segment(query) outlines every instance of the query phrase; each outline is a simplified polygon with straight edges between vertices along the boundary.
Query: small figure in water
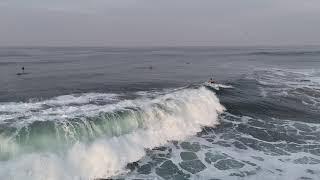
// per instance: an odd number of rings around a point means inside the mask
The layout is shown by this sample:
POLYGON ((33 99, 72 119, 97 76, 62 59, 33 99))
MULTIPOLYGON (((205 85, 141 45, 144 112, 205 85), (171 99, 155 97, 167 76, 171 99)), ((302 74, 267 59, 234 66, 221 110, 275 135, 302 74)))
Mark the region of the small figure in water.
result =
POLYGON ((214 84, 216 82, 212 79, 214 78, 210 78, 210 80, 208 82, 212 84, 214 84))
POLYGON ((20 75, 18 76, 23 75, 27 73, 24 72, 25 68, 23 67, 21 68, 22 72, 17 73, 16 75, 20 75))

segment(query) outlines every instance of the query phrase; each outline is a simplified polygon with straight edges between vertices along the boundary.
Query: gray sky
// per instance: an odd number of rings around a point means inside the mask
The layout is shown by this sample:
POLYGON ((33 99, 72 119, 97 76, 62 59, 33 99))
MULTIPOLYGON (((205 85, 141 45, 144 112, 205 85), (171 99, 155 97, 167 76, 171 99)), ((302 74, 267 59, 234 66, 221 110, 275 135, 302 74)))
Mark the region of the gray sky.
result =
POLYGON ((27 45, 34 46, 127 46, 197 46, 260 45, 320 45, 320 0, 0 0, 0 46, 23 46, 27 45))

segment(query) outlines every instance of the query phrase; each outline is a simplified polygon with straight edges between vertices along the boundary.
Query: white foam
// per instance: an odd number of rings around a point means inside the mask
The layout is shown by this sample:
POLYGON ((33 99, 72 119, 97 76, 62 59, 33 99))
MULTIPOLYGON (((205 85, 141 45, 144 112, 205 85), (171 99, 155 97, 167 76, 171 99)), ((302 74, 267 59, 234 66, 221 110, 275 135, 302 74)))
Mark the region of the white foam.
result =
MULTIPOLYGON (((127 134, 117 137, 107 138, 101 138, 89 144, 77 143, 63 155, 57 155, 49 153, 36 153, 25 155, 8 161, 0 162, 0 179, 27 179, 33 180, 48 179, 52 180, 61 179, 75 179, 104 178, 126 172, 124 168, 127 163, 138 160, 145 155, 145 148, 151 148, 165 144, 168 140, 181 140, 200 131, 202 126, 213 126, 218 124, 218 114, 223 112, 224 108, 219 102, 218 98, 210 91, 203 87, 199 89, 186 89, 165 95, 159 97, 155 99, 144 100, 124 101, 113 106, 116 109, 125 105, 136 106, 140 107, 144 127, 127 134)), ((84 106, 87 110, 96 112, 96 107, 84 106)), ((111 107, 103 106, 101 111, 104 111, 111 107)), ((74 113, 77 109, 66 110, 74 113)))
POLYGON ((32 102, 33 101, 27 102, 10 102, 0 103, 0 112, 18 112, 22 113, 31 110, 35 110, 41 108, 42 105, 56 106, 60 106, 72 104, 85 104, 98 99, 107 100, 113 100, 119 95, 113 94, 93 93, 86 93, 82 94, 75 94, 59 96, 54 98, 42 101, 38 101, 32 102))
POLYGON ((256 78, 261 84, 266 85, 284 85, 291 88, 300 88, 307 87, 309 88, 320 87, 320 80, 319 78, 320 70, 310 69, 286 69, 270 68, 272 69, 264 70, 266 69, 261 69, 260 74, 255 74, 256 78))
POLYGON ((285 97, 295 97, 299 96, 304 101, 303 104, 309 106, 313 109, 318 110, 320 109, 319 103, 320 101, 319 97, 320 91, 320 87, 319 70, 311 69, 298 69, 300 70, 280 69, 273 68, 271 69, 258 71, 251 77, 258 81, 264 86, 259 87, 262 97, 266 97, 270 95, 273 95, 285 97))
MULTIPOLYGON (((191 175, 190 179, 201 180, 205 180, 214 178, 219 179, 233 180, 246 179, 252 180, 259 179, 263 180, 276 179, 283 179, 287 180, 298 179, 303 179, 300 177, 307 177, 315 179, 319 179, 320 176, 319 163, 296 163, 295 160, 306 157, 310 158, 319 159, 319 157, 313 154, 303 150, 293 153, 279 147, 275 146, 277 149, 286 151, 289 155, 272 155, 271 152, 254 149, 247 146, 247 149, 242 149, 236 148, 233 144, 237 138, 233 138, 233 136, 239 136, 255 140, 259 143, 263 141, 257 139, 252 136, 245 133, 241 133, 236 131, 231 128, 227 128, 222 132, 213 132, 207 135, 200 137, 192 136, 185 141, 199 143, 201 148, 199 151, 195 152, 198 158, 207 167, 196 174, 189 174, 191 175), (207 152, 217 155, 222 155, 226 157, 226 159, 232 159, 244 164, 244 166, 240 168, 227 168, 226 170, 218 169, 216 165, 219 160, 209 163, 205 160, 207 152), (215 143, 221 141, 222 141, 231 146, 225 146, 215 143), (235 175, 235 173, 244 176, 242 177, 235 175), (206 141, 208 137, 213 141, 206 141), (232 134, 232 138, 227 138, 227 137, 232 134), (259 156, 260 160, 256 158, 254 158, 259 156), (310 171, 314 171, 313 175, 310 171)), ((181 170, 186 173, 189 171, 183 169, 181 165, 182 159, 180 153, 188 150, 181 148, 177 149, 174 145, 171 145, 172 151, 171 156, 169 159, 181 170)), ((248 124, 248 122, 254 120, 253 118, 245 116, 240 117, 229 113, 225 113, 223 114, 238 119, 239 121, 232 121, 225 119, 224 121, 235 124, 248 124)), ((281 120, 280 124, 275 123, 276 126, 283 126, 287 128, 292 127, 296 123, 288 120, 281 120)), ((132 173, 125 179, 143 179, 144 175, 137 173, 132 173)), ((298 122, 313 128, 318 134, 320 125, 318 124, 298 122)), ((150 179, 154 176, 158 178, 160 177, 153 170, 157 167, 152 167, 151 174, 148 174, 146 179, 150 179)), ((151 159, 145 158, 138 163, 141 165, 149 163, 151 159)), ((310 145, 319 145, 319 140, 316 139, 312 142, 305 142, 310 145)), ((286 144, 288 143, 284 141, 276 142, 263 142, 276 145, 277 143, 286 144)), ((280 132, 283 131, 278 127, 280 132)))
POLYGON ((40 121, 54 120, 59 119, 64 119, 60 117, 69 117, 71 118, 82 113, 82 114, 97 106, 88 103, 100 100, 101 101, 107 102, 112 100, 116 100, 119 95, 114 94, 92 93, 84 93, 86 94, 72 95, 65 95, 56 97, 48 100, 32 102, 14 102, 0 103, 0 124, 8 120, 20 118, 18 123, 23 124, 27 122, 40 121))

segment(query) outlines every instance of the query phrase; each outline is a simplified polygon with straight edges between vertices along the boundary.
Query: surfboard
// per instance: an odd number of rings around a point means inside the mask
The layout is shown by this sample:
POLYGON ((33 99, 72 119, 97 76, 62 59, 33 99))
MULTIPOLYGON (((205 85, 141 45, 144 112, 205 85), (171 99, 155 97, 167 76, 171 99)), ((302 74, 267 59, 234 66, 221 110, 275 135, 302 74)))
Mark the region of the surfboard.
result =
POLYGON ((17 73, 16 75, 20 76, 21 75, 26 75, 30 73, 17 73))
POLYGON ((205 82, 203 85, 209 88, 214 88, 212 89, 219 90, 225 88, 234 88, 231 86, 222 84, 214 83, 205 82))

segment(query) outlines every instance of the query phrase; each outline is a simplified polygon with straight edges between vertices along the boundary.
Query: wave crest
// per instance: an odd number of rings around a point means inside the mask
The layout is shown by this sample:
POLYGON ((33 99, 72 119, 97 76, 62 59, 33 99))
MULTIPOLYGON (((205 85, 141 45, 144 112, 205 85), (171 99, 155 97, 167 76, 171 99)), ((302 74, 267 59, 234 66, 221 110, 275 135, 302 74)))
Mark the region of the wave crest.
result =
MULTIPOLYGON (((213 92, 203 87, 196 89, 185 89, 159 96, 153 99, 147 98, 141 98, 134 100, 124 100, 112 105, 94 105, 95 107, 84 105, 90 109, 89 113, 85 114, 83 123, 89 123, 91 127, 90 131, 101 132, 101 136, 95 137, 88 142, 76 141, 62 153, 57 153, 45 151, 38 152, 34 151, 22 156, 7 160, 0 163, 0 179, 11 177, 15 179, 22 177, 32 179, 72 179, 76 177, 87 178, 97 178, 108 177, 125 172, 124 168, 129 162, 133 162, 138 160, 145 155, 145 148, 153 148, 162 145, 171 140, 181 140, 200 131, 203 126, 213 126, 218 124, 218 115, 224 111, 224 107, 220 104, 218 99, 213 92), (110 135, 103 133, 103 127, 108 127, 110 121, 114 121, 114 128, 118 128, 121 133, 110 135), (105 115, 113 112, 115 119, 109 118, 101 119, 101 113, 105 115), (35 159, 45 159, 41 162, 33 161, 35 159), (97 118, 102 124, 91 119, 97 118), (128 112, 121 115, 118 112, 128 112), (47 168, 44 173, 43 166, 47 168), (40 162, 45 165, 39 166, 40 162), (10 174, 13 170, 15 173, 10 174)), ((63 122, 70 121, 67 117, 63 122)), ((69 131, 67 128, 65 132, 69 131)))

